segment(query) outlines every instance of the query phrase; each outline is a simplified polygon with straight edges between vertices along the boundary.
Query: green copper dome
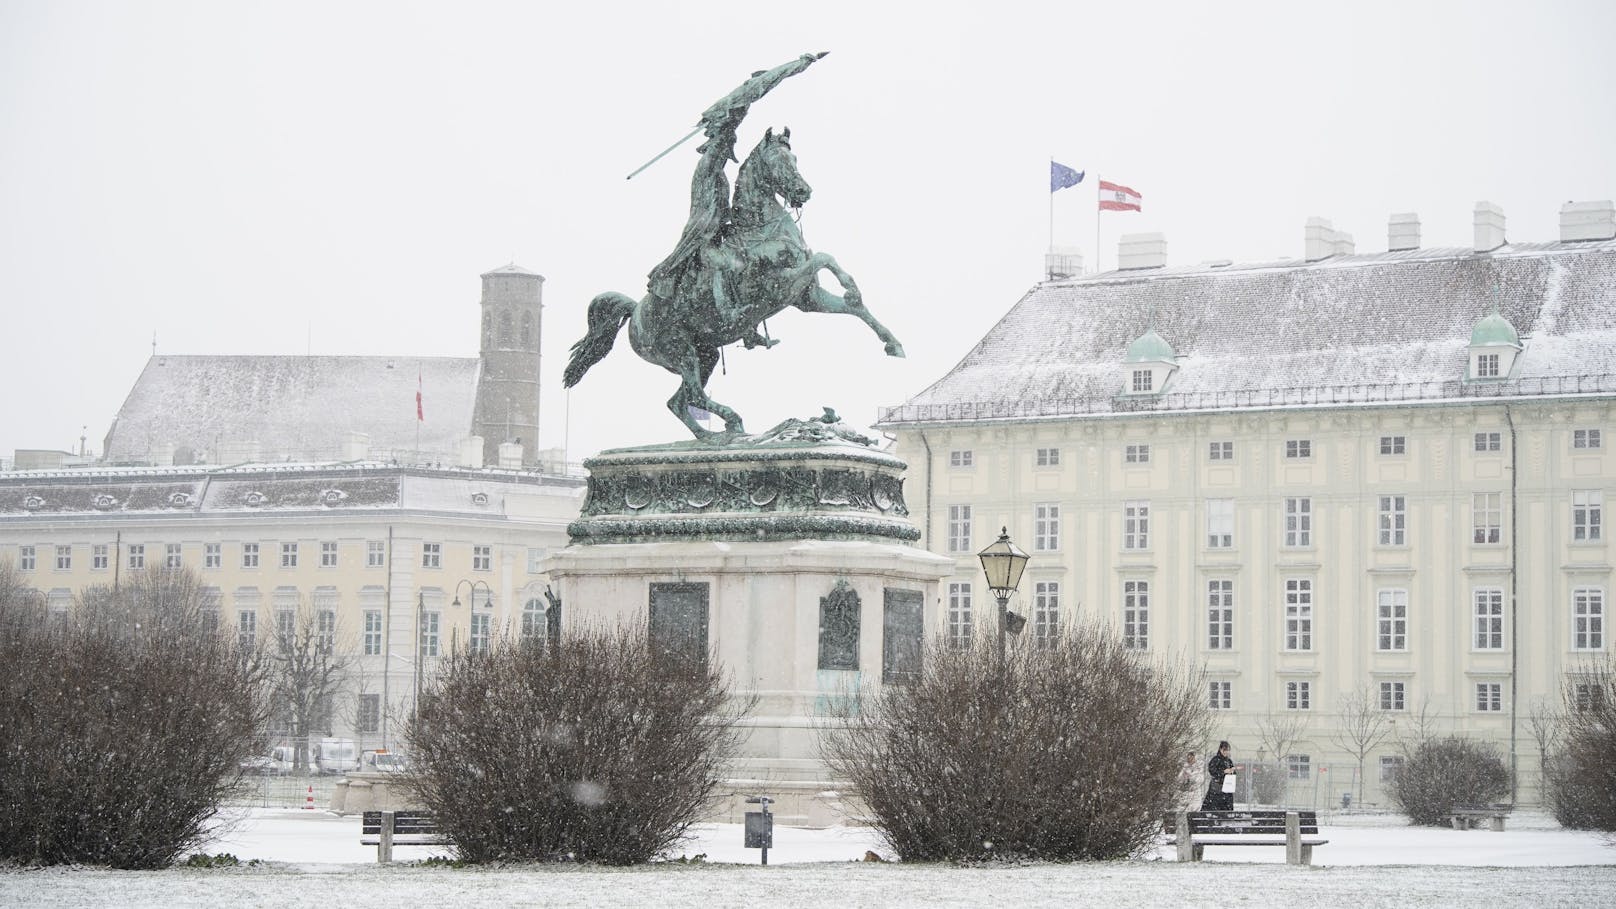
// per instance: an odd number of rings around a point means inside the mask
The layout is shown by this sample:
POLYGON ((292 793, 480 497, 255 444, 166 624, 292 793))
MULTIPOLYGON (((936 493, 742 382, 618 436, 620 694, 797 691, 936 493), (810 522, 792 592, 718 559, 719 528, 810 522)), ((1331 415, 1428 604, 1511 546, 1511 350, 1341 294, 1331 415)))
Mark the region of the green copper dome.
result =
POLYGON ((1506 346, 1519 347, 1519 336, 1515 329, 1507 320, 1497 313, 1493 313, 1477 322, 1472 332, 1470 346, 1506 346))
POLYGON ((1125 361, 1129 363, 1152 362, 1171 362, 1176 357, 1173 349, 1162 337, 1153 330, 1149 330, 1127 346, 1125 361))

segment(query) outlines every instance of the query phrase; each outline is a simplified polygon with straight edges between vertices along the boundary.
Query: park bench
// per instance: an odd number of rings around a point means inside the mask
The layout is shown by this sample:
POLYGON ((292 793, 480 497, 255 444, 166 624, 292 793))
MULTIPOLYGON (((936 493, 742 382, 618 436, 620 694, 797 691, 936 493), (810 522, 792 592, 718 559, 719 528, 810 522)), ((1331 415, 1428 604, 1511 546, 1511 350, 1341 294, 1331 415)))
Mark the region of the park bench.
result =
POLYGON ((1493 805, 1491 806, 1458 806, 1448 812, 1451 825, 1455 830, 1475 829, 1482 819, 1490 819, 1490 830, 1502 833, 1505 829, 1505 819, 1511 808, 1506 805, 1493 805))
POLYGON ((1202 861, 1204 846, 1285 846, 1287 864, 1312 865, 1312 847, 1325 844, 1329 841, 1319 837, 1316 811, 1253 810, 1248 811, 1208 811, 1180 812, 1177 817, 1176 841, 1178 861, 1202 861))
POLYGON ((378 863, 392 862, 392 848, 397 845, 447 845, 451 843, 440 830, 432 813, 423 811, 367 811, 362 814, 361 844, 378 846, 378 863))

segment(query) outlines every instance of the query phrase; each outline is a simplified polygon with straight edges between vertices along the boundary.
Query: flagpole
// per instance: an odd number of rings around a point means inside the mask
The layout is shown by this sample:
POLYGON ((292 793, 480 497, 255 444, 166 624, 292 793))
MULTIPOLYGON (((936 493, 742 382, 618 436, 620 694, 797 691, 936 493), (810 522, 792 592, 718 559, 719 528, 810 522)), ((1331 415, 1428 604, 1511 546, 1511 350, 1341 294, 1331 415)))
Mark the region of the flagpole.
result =
MULTIPOLYGON (((1049 192, 1049 233, 1048 244, 1046 254, 1046 280, 1053 277, 1049 264, 1049 255, 1053 253, 1053 234, 1054 212, 1053 200, 1055 192, 1052 186, 1049 192)), ((1053 173, 1054 163, 1052 156, 1050 159, 1050 172, 1053 173)))
POLYGON ((1095 273, 1101 272, 1100 261, 1101 237, 1101 215, 1103 211, 1100 206, 1100 192, 1099 188, 1101 181, 1097 176, 1095 181, 1096 191, 1096 251, 1094 261, 1094 269, 1095 273))

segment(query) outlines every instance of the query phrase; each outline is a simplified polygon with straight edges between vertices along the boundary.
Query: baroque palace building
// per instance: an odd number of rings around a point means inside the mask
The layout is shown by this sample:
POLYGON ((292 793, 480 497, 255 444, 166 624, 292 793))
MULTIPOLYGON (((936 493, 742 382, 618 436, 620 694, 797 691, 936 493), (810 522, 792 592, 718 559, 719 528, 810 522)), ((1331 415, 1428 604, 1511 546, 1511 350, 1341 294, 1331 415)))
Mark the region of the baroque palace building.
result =
POLYGON ((1472 248, 1420 248, 1417 217, 1393 216, 1386 253, 1355 254, 1351 238, 1317 218, 1307 222, 1303 260, 1168 267, 1160 234, 1124 236, 1117 271, 1038 284, 943 379, 881 417, 909 468, 908 495, 928 549, 958 559, 942 590, 943 633, 958 639, 993 631, 994 608, 975 555, 1003 529, 1032 556, 1012 609, 1028 617, 1025 647, 1080 619, 1105 622, 1137 649, 1199 669, 1219 736, 1235 742, 1238 758, 1280 762, 1292 782, 1291 802, 1358 789, 1343 714, 1365 701, 1390 733, 1366 758, 1366 798, 1379 802, 1402 745, 1422 732, 1467 734, 1495 742, 1517 770, 1518 799, 1537 801, 1540 758, 1531 718, 1577 689, 1578 669, 1608 653, 1612 552, 1602 509, 1616 487, 1616 213, 1608 202, 1565 205, 1559 242, 1507 243, 1500 209, 1477 204, 1472 248), (1294 730, 1283 754, 1262 753, 1274 727, 1294 730))
MULTIPOLYGON (((482 354, 476 358, 152 356, 106 437, 105 457, 93 464, 0 472, 0 563, 9 562, 55 611, 69 610, 78 592, 155 566, 195 569, 217 622, 247 643, 268 642, 304 611, 354 657, 353 670, 321 733, 353 738, 367 749, 397 744, 398 720, 413 708, 417 681, 455 646, 481 647, 500 631, 543 636, 560 617, 549 612, 541 563, 549 550, 566 545, 566 525, 578 515, 584 481, 536 450, 541 276, 510 265, 482 276, 482 354)), ((18 457, 19 466, 42 460, 38 452, 18 457)))

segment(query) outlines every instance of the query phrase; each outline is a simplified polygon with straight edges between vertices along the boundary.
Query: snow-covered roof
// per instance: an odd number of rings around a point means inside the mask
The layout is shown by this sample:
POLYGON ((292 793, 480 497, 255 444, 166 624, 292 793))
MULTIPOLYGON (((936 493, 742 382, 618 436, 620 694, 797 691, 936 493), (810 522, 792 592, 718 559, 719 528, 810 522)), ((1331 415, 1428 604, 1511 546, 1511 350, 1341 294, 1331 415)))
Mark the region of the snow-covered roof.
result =
POLYGON ((480 277, 486 277, 496 275, 517 275, 539 277, 543 277, 535 273, 513 263, 494 269, 484 274, 480 277))
POLYGON ((1045 282, 1030 290, 952 371, 904 405, 885 409, 883 425, 1102 414, 1141 410, 1187 410, 1459 399, 1474 397, 1616 392, 1616 241, 1517 244, 1480 254, 1467 249, 1430 249, 1239 265, 1207 265, 1109 273, 1045 282), (1520 334, 1524 348, 1512 379, 1494 383, 1465 383, 1471 329, 1494 309, 1520 334), (1131 342, 1153 329, 1177 352, 1178 371, 1167 391, 1146 401, 1121 395, 1119 371, 1131 342))
POLYGON ((168 464, 177 450, 186 449, 213 462, 240 460, 335 460, 343 456, 345 442, 353 432, 367 435, 370 454, 421 451, 452 459, 461 441, 471 434, 480 363, 477 358, 329 356, 152 356, 121 407, 105 442, 106 461, 168 464), (416 388, 422 393, 424 421, 417 423, 416 388))

